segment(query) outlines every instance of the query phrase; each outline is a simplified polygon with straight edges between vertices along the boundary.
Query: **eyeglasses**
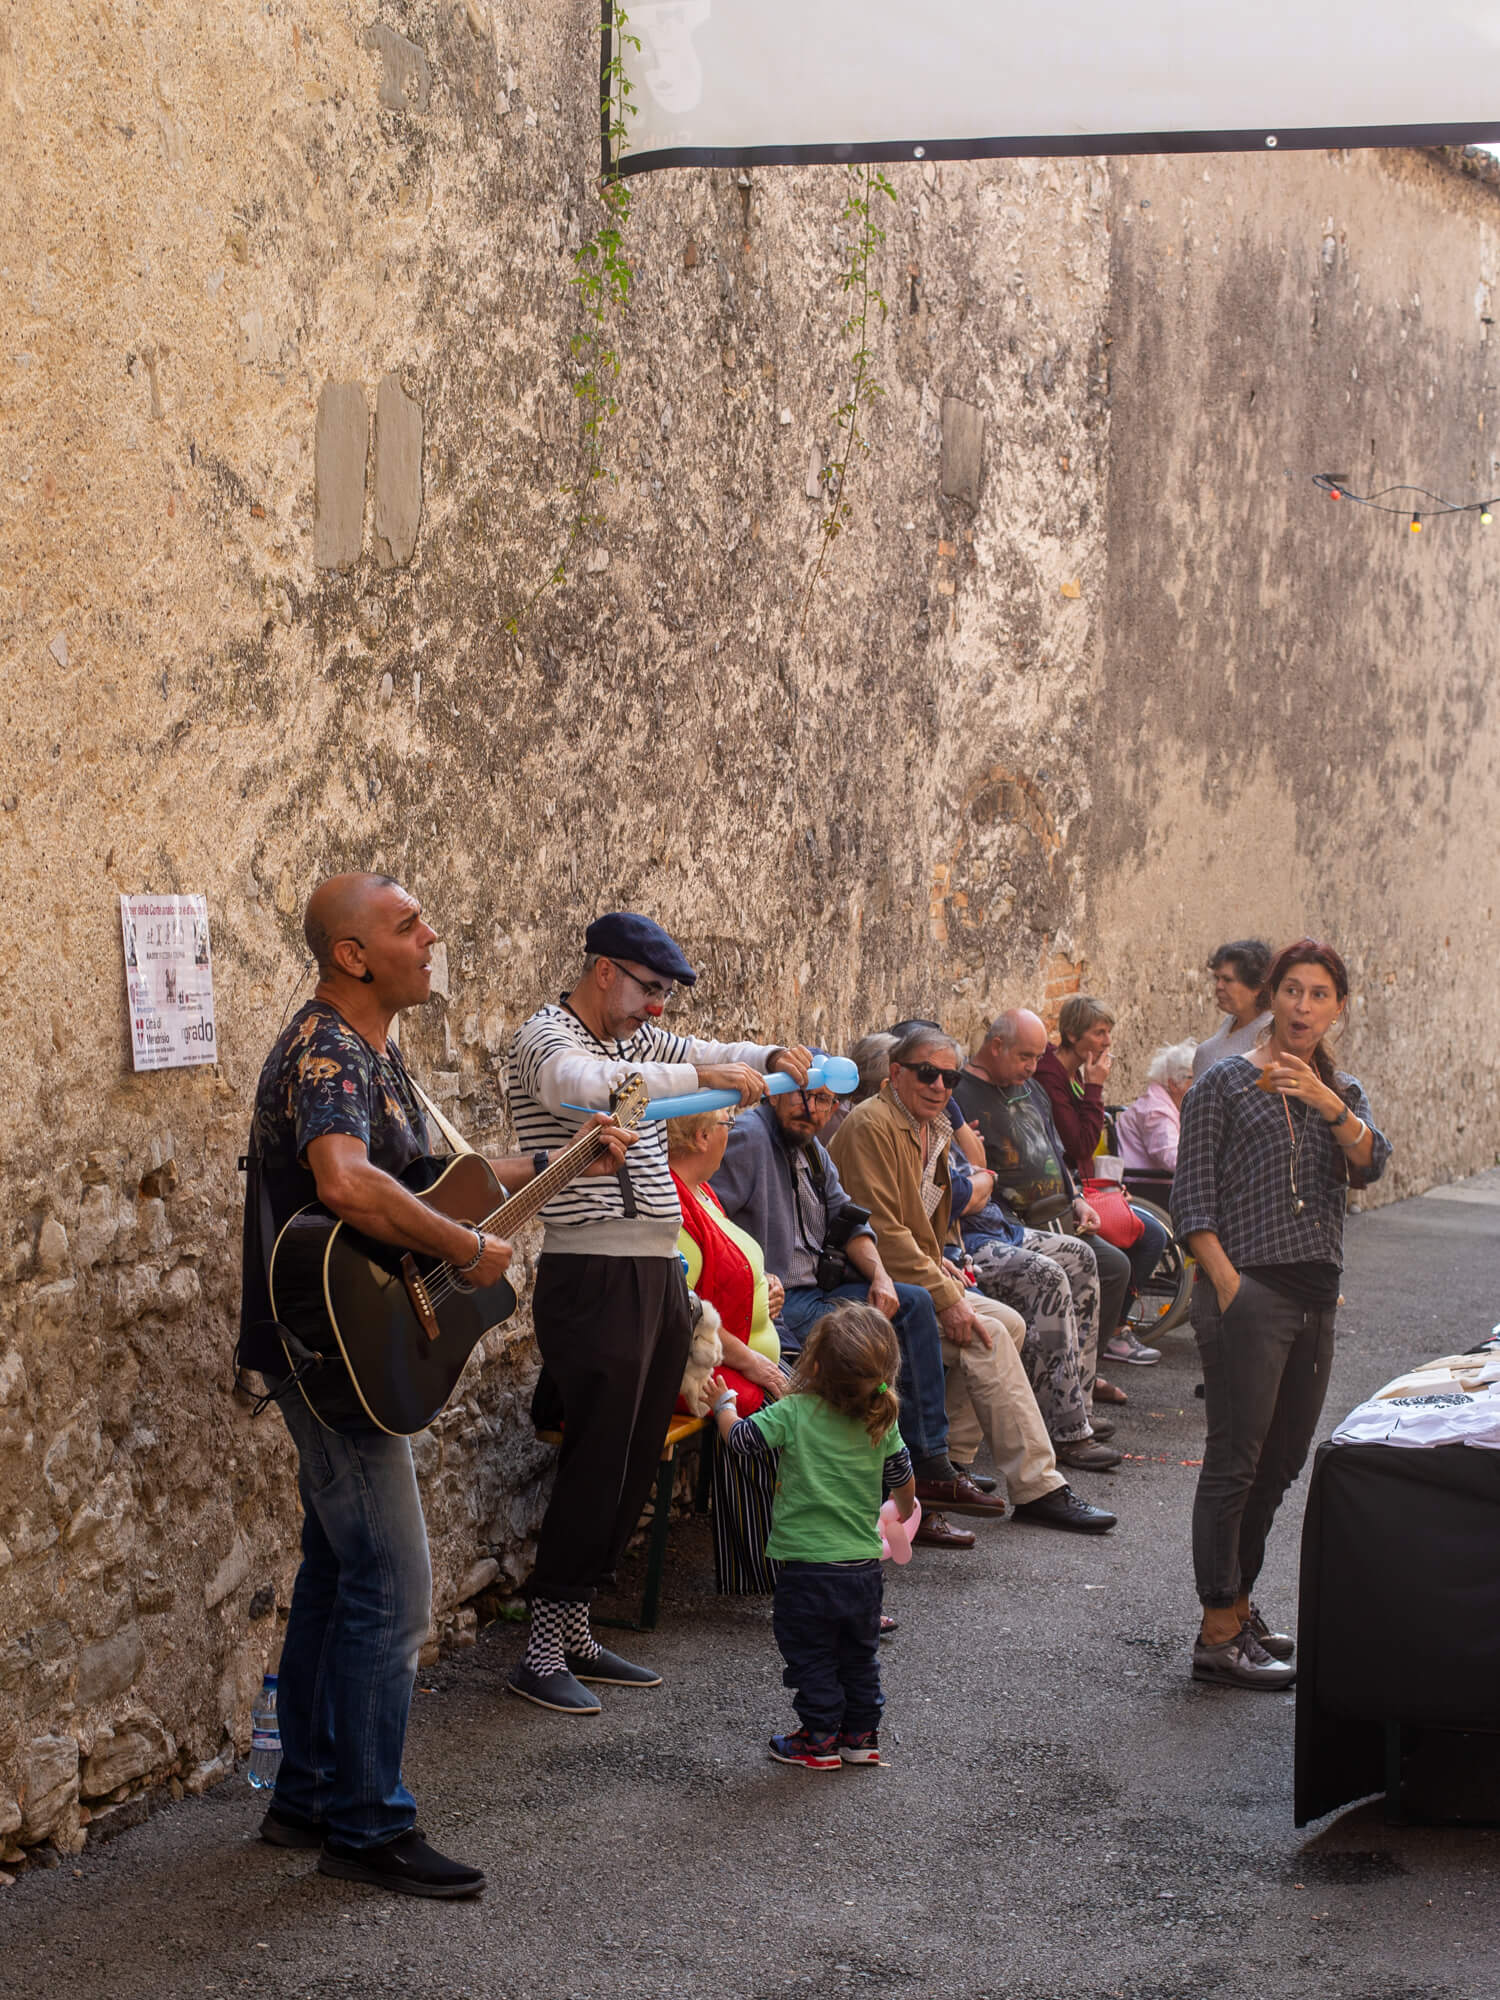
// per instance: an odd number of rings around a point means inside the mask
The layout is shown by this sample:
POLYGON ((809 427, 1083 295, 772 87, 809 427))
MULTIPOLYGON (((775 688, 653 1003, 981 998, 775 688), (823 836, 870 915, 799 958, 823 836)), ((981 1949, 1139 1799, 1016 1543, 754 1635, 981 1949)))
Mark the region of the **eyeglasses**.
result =
POLYGON ((898 1062, 892 1066, 904 1068, 911 1072, 923 1086, 930 1086, 939 1080, 951 1092, 960 1080, 961 1070, 940 1067, 931 1063, 910 1064, 898 1062))
POLYGON ((607 961, 633 983, 648 1000, 657 1002, 665 1008, 674 997, 674 985, 670 982, 665 983, 643 980, 626 966, 611 957, 607 961))

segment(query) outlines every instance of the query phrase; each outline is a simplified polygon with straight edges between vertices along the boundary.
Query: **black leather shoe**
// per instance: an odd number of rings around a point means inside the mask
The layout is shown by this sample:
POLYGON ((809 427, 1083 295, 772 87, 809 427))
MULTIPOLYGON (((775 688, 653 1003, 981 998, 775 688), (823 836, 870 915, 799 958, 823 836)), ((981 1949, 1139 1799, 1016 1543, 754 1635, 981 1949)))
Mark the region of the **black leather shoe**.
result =
POLYGON ((529 1668, 523 1660, 512 1669, 506 1684, 508 1691, 543 1707, 566 1714, 587 1715, 600 1713, 601 1705, 566 1668, 543 1675, 529 1668))
POLYGON ((648 1667, 631 1663, 601 1646, 593 1656, 565 1654, 567 1668, 578 1682, 641 1687, 656 1687, 661 1685, 661 1675, 648 1667))
POLYGON ((369 1884, 394 1893, 434 1899, 459 1899, 479 1896, 485 1889, 486 1879, 482 1871, 439 1854, 423 1838, 419 1830, 414 1827, 392 1841, 370 1848, 349 1848, 330 1840, 324 1842, 317 1866, 320 1874, 369 1884))
POLYGON ((322 1848, 327 1830, 324 1821, 307 1819, 273 1803, 264 1815, 259 1828, 259 1838, 271 1845, 287 1849, 310 1850, 322 1848))
POLYGON ((928 1512, 924 1510, 922 1521, 912 1538, 913 1546, 937 1547, 952 1550, 971 1550, 975 1545, 975 1536, 972 1530, 955 1528, 949 1524, 941 1512, 928 1512))
POLYGON ((1081 1533, 1103 1533, 1117 1525, 1117 1515, 1082 1500, 1065 1485, 1032 1501, 1015 1506, 1012 1511, 1015 1520, 1081 1533))
POLYGON ((977 1472, 970 1466, 961 1469, 970 1482, 986 1495, 997 1491, 998 1482, 995 1477, 977 1472))
POLYGON ((925 1509, 932 1507, 943 1512, 997 1519, 1003 1518, 1006 1511, 1005 1503, 995 1495, 982 1492, 967 1475, 961 1472, 954 1480, 919 1480, 915 1482, 916 1496, 925 1509))
POLYGON ((1199 1638, 1193 1644, 1192 1673, 1194 1679, 1229 1685, 1275 1691, 1291 1688, 1296 1678, 1295 1668, 1270 1656, 1256 1639, 1247 1621, 1232 1641, 1212 1647, 1199 1638))
POLYGON ((1259 1609, 1252 1600, 1246 1627, 1264 1651, 1273 1659, 1287 1663, 1294 1657, 1296 1648, 1294 1639, 1291 1635, 1271 1630, 1259 1609))

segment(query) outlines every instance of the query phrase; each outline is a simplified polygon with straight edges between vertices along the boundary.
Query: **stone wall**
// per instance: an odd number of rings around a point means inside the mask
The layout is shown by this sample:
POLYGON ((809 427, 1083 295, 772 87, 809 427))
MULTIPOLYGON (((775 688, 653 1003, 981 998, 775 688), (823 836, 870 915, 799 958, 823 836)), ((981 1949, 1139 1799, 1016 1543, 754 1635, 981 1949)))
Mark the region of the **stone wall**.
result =
POLYGON ((1250 933, 1283 943, 1309 929, 1342 944, 1356 991, 1347 1054, 1397 1141, 1384 1199, 1493 1163, 1500 1140, 1490 994, 1500 877, 1491 827, 1500 808, 1493 681, 1500 599, 1500 542, 1473 517, 1410 521, 1332 501, 1309 483, 1312 472, 1340 472, 1363 494, 1406 481, 1463 501, 1500 491, 1500 375, 1493 329, 1500 207, 1495 185, 1444 156, 1377 153, 1114 162, 1112 176, 1110 513, 1084 923, 1088 980, 1118 996, 1130 1079, 1153 1043, 1204 1030, 1214 1018, 1201 965, 1217 942, 1250 933))
MULTIPOLYGON (((387 867, 419 893, 446 940, 434 1002, 405 1025, 406 1050, 477 1142, 504 1143, 503 1046, 518 1020, 568 979, 590 914, 623 903, 658 913, 704 969, 685 1019, 723 1031, 841 1041, 900 1012, 936 1009, 967 1033, 1001 1002, 1107 983, 1137 1044, 1182 1022, 1189 971, 1231 911, 1229 817, 1276 810, 1275 879, 1252 921, 1288 928, 1322 828, 1291 805, 1298 747, 1244 665, 1233 735, 1182 722, 1206 697, 1212 607, 1232 595, 1246 648, 1264 596, 1291 633, 1284 539, 1299 491, 1239 412, 1202 415, 1232 351, 1289 400, 1310 347, 1263 307, 1271 275, 1303 315, 1330 208, 1371 237, 1387 210, 1435 272, 1419 330, 1395 259, 1367 259, 1357 338, 1389 365, 1409 349, 1476 436, 1482 370, 1460 351, 1458 306, 1492 198, 1423 162, 1288 160, 1215 168, 1237 203, 1213 272, 1182 272, 1138 218, 1147 185, 1204 201, 1187 163, 1068 161, 893 169, 871 444, 804 632, 800 617, 835 406, 847 390, 841 172, 673 173, 639 187, 631 230, 634 294, 598 526, 512 641, 504 623, 556 560, 580 463, 569 369, 571 249, 593 230, 596 40, 588 12, 477 1, 218 9, 26 0, 0 24, 0 481, 4 510, 0 933, 12 971, 0 1004, 0 1830, 0 1864, 43 1839, 66 1849, 137 1814, 146 1787, 212 1783, 246 1744, 250 1695, 275 1650, 295 1562, 296 1510, 284 1437, 227 1393, 237 1278, 237 1156, 258 1063, 303 980, 299 905, 315 878, 339 866, 387 867), (116 901, 121 890, 208 894, 221 1056, 213 1069, 131 1075, 116 901), (1192 471, 1219 437, 1237 473, 1205 508, 1192 471), (1166 556, 1193 530, 1192 578, 1166 556), (1162 621, 1196 620, 1175 649, 1162 621)), ((1369 960, 1412 1008, 1442 929, 1462 978, 1478 916, 1455 865, 1489 739, 1457 537, 1400 550, 1399 624, 1371 601, 1375 570, 1342 520, 1310 528, 1301 548, 1359 604, 1358 641, 1341 642, 1345 778, 1331 923, 1412 941, 1369 960), (1434 826, 1418 880, 1384 788, 1423 779, 1434 826), (1379 757, 1359 734, 1366 681, 1380 700, 1379 757)), ((418 1451, 438 1582, 433 1645, 473 1638, 476 1599, 523 1576, 548 1472, 524 1417, 533 1359, 524 1323, 492 1341, 418 1451)), ((1380 1074, 1403 1145, 1420 1108, 1427 1172, 1496 1148, 1493 1100, 1463 1133, 1392 1063, 1380 1074)), ((1353 309, 1323 337, 1331 398, 1353 309)), ((1416 390, 1390 458, 1419 435, 1416 390)))

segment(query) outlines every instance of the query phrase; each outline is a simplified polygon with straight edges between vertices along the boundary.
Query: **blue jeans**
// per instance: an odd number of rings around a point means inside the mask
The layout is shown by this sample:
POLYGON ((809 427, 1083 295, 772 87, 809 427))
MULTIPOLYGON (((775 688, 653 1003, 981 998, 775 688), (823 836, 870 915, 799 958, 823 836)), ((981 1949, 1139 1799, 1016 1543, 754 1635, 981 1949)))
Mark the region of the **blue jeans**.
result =
MULTIPOLYGON (((931 1458, 946 1453, 948 1436, 945 1377, 940 1331, 930 1295, 924 1287, 896 1284, 899 1309, 893 1324, 901 1355, 902 1370, 898 1386, 901 1436, 915 1459, 931 1458)), ((868 1301, 868 1284, 858 1280, 826 1292, 815 1286, 788 1289, 777 1324, 785 1358, 792 1359, 800 1352, 809 1329, 841 1300, 868 1301)))
POLYGON ((879 1561, 851 1565, 784 1561, 776 1583, 772 1629, 785 1663, 783 1684, 793 1691, 793 1706, 808 1734, 823 1736, 842 1730, 852 1735, 877 1728, 883 1703, 878 1658, 883 1580, 879 1561))
POLYGON ((394 1839, 415 1823, 415 1801, 402 1780, 402 1754, 417 1660, 430 1621, 431 1573, 426 1533, 409 1441, 368 1427, 347 1435, 325 1429, 294 1390, 278 1404, 298 1452, 298 1485, 304 1511, 302 1551, 279 1668, 278 1713, 283 1753, 274 1795, 276 1804, 304 1819, 324 1822, 331 1836, 351 1847, 369 1847, 394 1839))
POLYGON ((1167 1237, 1165 1229, 1156 1218, 1139 1210, 1135 1210, 1144 1227, 1144 1233, 1126 1254, 1131 1266, 1130 1287, 1136 1293, 1150 1276, 1166 1247, 1167 1237))

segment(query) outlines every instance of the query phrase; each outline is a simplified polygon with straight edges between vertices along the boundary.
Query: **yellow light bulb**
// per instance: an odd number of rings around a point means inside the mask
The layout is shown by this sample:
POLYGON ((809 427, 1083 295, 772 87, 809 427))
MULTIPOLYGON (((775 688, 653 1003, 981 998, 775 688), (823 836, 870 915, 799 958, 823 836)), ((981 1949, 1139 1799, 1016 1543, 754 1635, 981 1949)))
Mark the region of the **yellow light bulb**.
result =
POLYGON ((1410 532, 1413 534, 1419 534, 1422 530, 1422 522, 1419 514, 1414 514, 1410 523, 1410 532))

